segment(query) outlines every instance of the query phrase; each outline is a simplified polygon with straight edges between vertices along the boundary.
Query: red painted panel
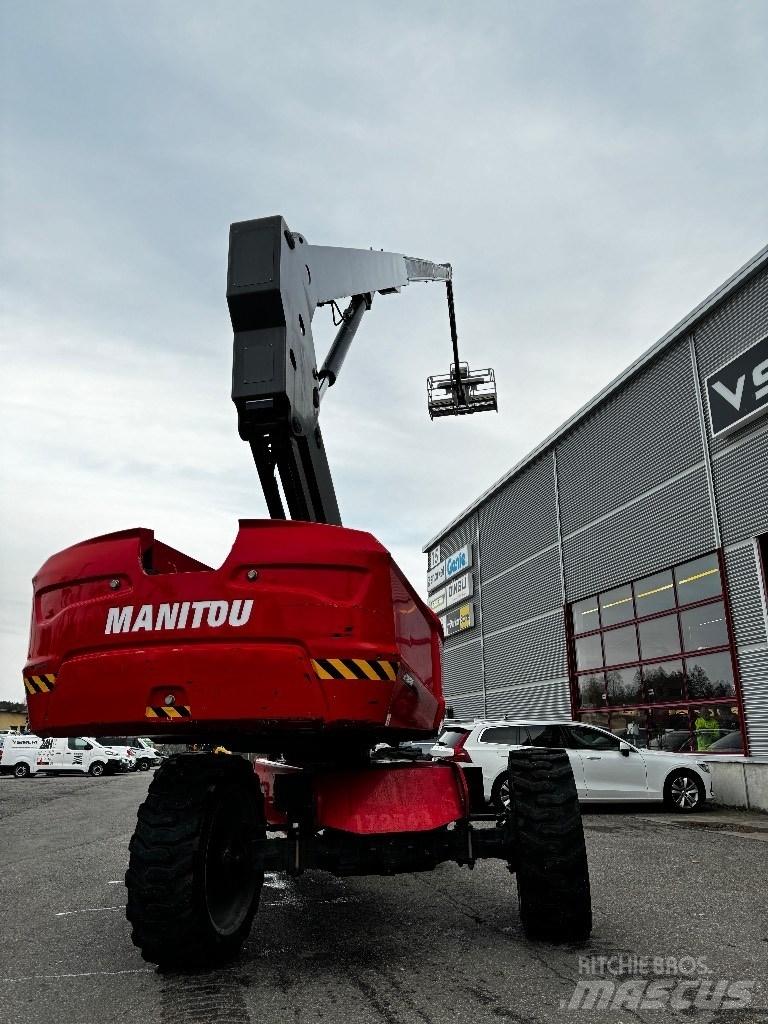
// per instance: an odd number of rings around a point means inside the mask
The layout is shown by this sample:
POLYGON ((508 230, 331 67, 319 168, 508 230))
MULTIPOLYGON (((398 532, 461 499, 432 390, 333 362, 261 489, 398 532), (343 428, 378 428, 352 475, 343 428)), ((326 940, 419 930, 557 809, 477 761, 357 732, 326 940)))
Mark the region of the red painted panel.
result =
POLYGON ((469 805, 466 784, 460 771, 455 765, 422 762, 409 765, 394 765, 370 768, 352 773, 341 771, 322 775, 317 778, 315 788, 317 825, 365 835, 432 830, 466 817, 469 805))
POLYGON ((255 732, 261 724, 283 733, 297 723, 317 730, 343 725, 364 727, 382 738, 392 729, 423 733, 433 730, 442 714, 439 622, 395 568, 389 553, 369 534, 339 527, 292 522, 242 521, 232 550, 220 569, 212 569, 154 540, 151 530, 137 529, 96 538, 51 556, 36 576, 28 674, 50 673, 56 677, 54 691, 29 696, 30 726, 42 735, 95 734, 124 731, 164 734, 171 729, 202 739, 228 731, 255 732), (312 658, 396 661, 400 667, 397 679, 319 679, 312 658), (191 709, 191 717, 170 722, 145 719, 145 707, 161 705, 168 694, 191 709))

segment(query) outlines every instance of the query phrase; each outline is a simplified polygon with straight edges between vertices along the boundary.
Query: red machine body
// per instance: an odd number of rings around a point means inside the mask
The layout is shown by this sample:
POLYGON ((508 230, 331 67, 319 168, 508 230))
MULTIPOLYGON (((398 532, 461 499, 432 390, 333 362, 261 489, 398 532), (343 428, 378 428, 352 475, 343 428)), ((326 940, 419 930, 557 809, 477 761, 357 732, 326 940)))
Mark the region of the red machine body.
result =
MULTIPOLYGON (((395 833, 432 831, 467 817, 470 811, 470 795, 464 774, 456 763, 421 762, 372 764, 355 768, 329 769, 313 773, 308 783, 311 795, 306 803, 312 807, 314 830, 330 828, 358 835, 382 835, 395 833)), ((254 766, 264 798, 265 819, 270 828, 281 829, 289 825, 289 816, 281 805, 278 789, 282 780, 297 780, 303 769, 282 763, 257 760, 254 766)))
POLYGON ((243 520, 230 554, 219 569, 213 569, 161 543, 145 528, 97 537, 51 556, 35 577, 30 650, 24 673, 31 728, 43 737, 127 732, 202 741, 236 739, 240 749, 279 750, 285 738, 346 734, 355 744, 434 733, 444 713, 441 683, 441 628, 437 618, 414 591, 387 551, 370 534, 337 526, 268 520, 243 520))

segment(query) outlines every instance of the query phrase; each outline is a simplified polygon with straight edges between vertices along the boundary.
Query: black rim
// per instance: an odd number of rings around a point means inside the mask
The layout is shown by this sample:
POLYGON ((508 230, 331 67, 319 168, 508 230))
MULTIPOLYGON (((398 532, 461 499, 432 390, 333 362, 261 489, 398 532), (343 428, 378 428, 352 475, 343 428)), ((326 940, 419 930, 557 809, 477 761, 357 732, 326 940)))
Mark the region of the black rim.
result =
POLYGON ((204 856, 204 888, 206 905, 211 923, 220 935, 225 936, 236 932, 246 919, 257 889, 257 879, 253 861, 253 843, 256 837, 253 816, 249 815, 247 802, 252 796, 240 791, 229 791, 217 802, 210 821, 204 856))
POLYGON ((511 807, 511 797, 509 777, 505 776, 500 784, 498 794, 498 800, 502 809, 507 810, 511 807))

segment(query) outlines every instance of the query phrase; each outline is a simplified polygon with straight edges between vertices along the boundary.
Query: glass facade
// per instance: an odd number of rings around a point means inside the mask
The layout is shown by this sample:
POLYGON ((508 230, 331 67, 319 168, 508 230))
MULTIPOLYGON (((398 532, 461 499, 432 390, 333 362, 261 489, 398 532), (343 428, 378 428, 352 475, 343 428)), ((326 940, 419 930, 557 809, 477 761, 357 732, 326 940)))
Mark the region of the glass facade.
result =
POLYGON ((608 729, 638 746, 682 752, 738 753, 743 749, 734 667, 734 659, 718 553, 713 553, 572 604, 570 619, 572 631, 572 695, 576 717, 608 729))

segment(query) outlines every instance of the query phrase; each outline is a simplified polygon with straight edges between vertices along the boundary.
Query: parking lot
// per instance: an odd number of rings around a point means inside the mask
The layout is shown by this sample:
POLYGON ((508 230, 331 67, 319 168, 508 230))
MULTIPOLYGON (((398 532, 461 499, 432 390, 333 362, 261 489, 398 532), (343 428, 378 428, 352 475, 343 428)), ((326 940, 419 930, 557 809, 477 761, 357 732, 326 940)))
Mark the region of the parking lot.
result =
POLYGON ((514 880, 499 862, 484 862, 471 871, 447 865, 430 874, 342 880, 316 873, 293 881, 268 876, 258 916, 243 957, 227 969, 195 975, 156 972, 134 949, 125 917, 123 877, 136 812, 152 776, 136 774, 97 779, 73 777, 0 780, 0 865, 3 892, 0 952, 0 1017, 11 1024, 37 1024, 42 1020, 138 1022, 145 1024, 268 1024, 287 1021, 412 1024, 572 1021, 768 1021, 768 1003, 763 979, 768 975, 768 822, 764 817, 710 810, 690 819, 648 809, 620 808, 585 814, 595 913, 594 934, 586 947, 554 948, 524 941, 519 923, 514 880), (602 968, 613 985, 644 970, 642 958, 664 958, 663 976, 746 983, 751 1005, 728 1009, 665 1005, 660 1009, 584 1006, 577 985, 602 968))

